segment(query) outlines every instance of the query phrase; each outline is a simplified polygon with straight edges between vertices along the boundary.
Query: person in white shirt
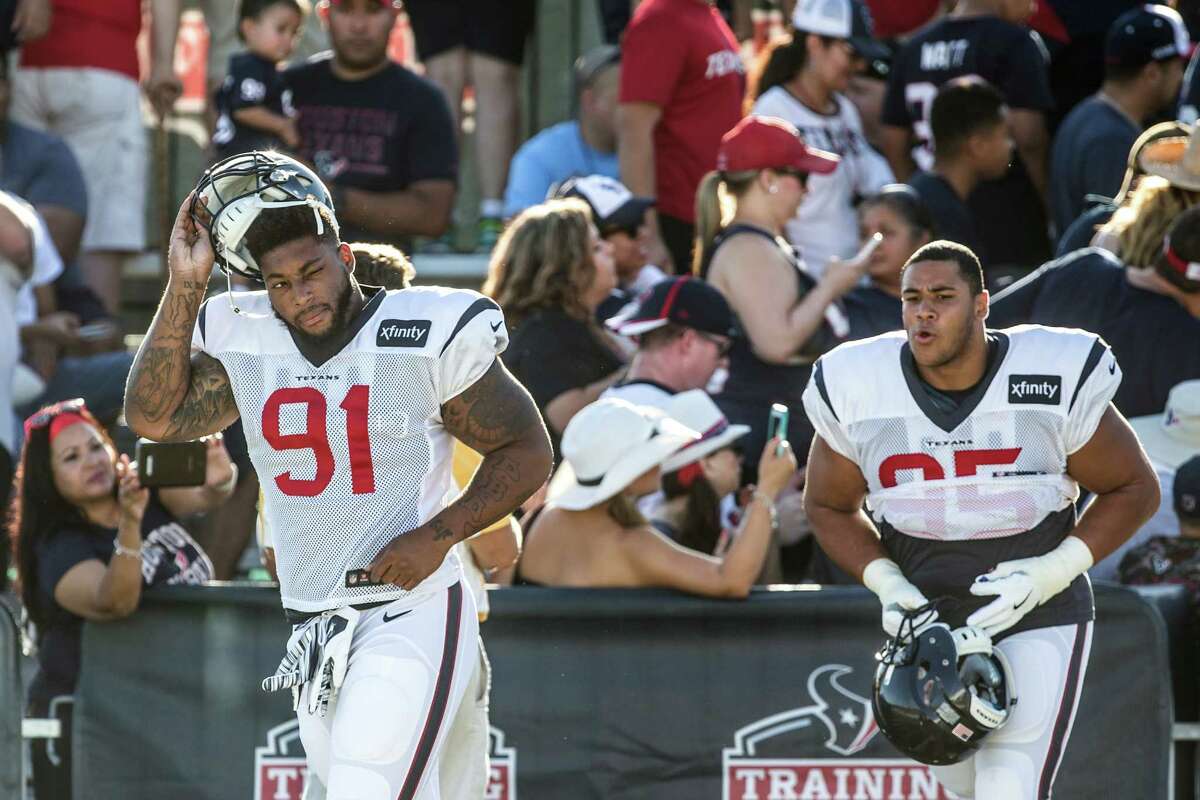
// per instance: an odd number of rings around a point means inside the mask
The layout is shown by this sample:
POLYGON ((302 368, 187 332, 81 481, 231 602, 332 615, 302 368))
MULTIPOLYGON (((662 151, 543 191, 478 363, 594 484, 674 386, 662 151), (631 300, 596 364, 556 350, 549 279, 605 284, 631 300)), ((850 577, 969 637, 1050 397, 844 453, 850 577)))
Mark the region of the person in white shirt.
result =
POLYGON ((819 278, 831 257, 846 259, 854 255, 859 245, 856 199, 877 193, 884 185, 894 182, 894 176, 885 159, 868 144, 858 110, 844 93, 863 60, 886 57, 884 47, 872 38, 869 14, 859 0, 804 0, 796 5, 792 18, 793 34, 765 51, 751 80, 752 113, 781 118, 797 127, 808 145, 840 155, 839 169, 827 174, 811 176, 807 193, 795 217, 784 227, 788 240, 800 248, 809 271, 819 278))
POLYGON ((0 479, 11 478, 11 466, 15 459, 16 435, 16 422, 13 412, 13 381, 20 355, 16 310, 21 289, 30 278, 33 267, 33 230, 35 223, 30 208, 14 196, 0 191, 0 479))

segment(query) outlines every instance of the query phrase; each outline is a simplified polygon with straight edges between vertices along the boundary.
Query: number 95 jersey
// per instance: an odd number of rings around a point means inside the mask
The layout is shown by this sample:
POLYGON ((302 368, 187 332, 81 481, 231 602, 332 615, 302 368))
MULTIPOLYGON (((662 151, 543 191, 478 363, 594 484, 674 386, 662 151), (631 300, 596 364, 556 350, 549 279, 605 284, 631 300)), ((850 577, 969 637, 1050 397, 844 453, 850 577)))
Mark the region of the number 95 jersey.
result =
POLYGON ((458 580, 462 569, 454 553, 412 593, 390 584, 371 585, 365 571, 375 556, 396 536, 421 525, 449 503, 453 439, 442 425, 441 406, 483 376, 507 345, 508 337, 500 307, 476 292, 423 286, 399 291, 377 291, 350 324, 348 344, 322 364, 313 364, 302 354, 285 324, 274 315, 265 291, 236 294, 242 314, 235 314, 226 296, 215 296, 202 307, 193 337, 193 347, 219 359, 228 374, 243 425, 250 456, 262 487, 264 521, 273 534, 283 606, 301 612, 315 612, 346 605, 386 601, 448 587, 458 580))
MULTIPOLYGON (((817 360, 803 402, 815 430, 833 450, 857 464, 867 482, 867 506, 891 557, 927 597, 952 596, 962 601, 959 619, 992 598, 975 598, 967 592, 972 581, 1002 561, 1044 554, 1058 545, 1074 526, 1078 485, 1067 473, 1067 457, 1089 442, 1119 384, 1122 374, 1109 348, 1098 336, 1084 331, 1020 325, 1003 331, 988 330, 990 357, 983 379, 956 404, 922 382, 903 331, 842 345, 817 360)), ((1085 621, 1092 617, 1090 588, 1083 575, 1070 588, 1028 616, 1017 629, 1085 621)))

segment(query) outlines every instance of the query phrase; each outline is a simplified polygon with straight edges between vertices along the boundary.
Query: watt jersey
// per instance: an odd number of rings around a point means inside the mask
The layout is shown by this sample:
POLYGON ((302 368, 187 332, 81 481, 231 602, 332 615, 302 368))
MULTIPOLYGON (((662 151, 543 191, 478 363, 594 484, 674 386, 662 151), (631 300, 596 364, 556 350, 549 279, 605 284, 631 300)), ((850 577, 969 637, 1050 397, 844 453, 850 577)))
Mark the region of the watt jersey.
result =
MULTIPOLYGON (((804 395, 805 409, 817 432, 833 450, 859 465, 868 486, 867 507, 879 529, 885 548, 911 581, 930 598, 950 596, 961 601, 942 615, 958 621, 985 602, 968 594, 971 581, 1004 560, 1042 555, 1057 546, 1073 527, 1078 485, 1066 472, 1067 457, 1090 441, 1122 377, 1109 347, 1098 336, 1083 331, 1021 325, 1004 331, 989 331, 992 353, 983 380, 956 404, 921 380, 903 331, 845 344, 820 358, 804 395)), ((1092 615, 1090 588, 1083 575, 1070 588, 1027 616, 1016 630, 1087 621, 1092 615)))
MULTIPOLYGON (((214 297, 201 308, 192 345, 219 360, 229 375, 251 457, 263 490, 263 514, 274 544, 283 606, 301 612, 314 612, 346 605, 394 600, 411 594, 395 586, 370 584, 365 568, 393 538, 422 524, 445 506, 455 490, 451 477, 452 438, 442 425, 441 406, 482 377, 509 342, 501 311, 494 302, 474 292, 423 286, 399 291, 377 291, 351 326, 352 339, 324 364, 311 364, 296 346, 287 327, 274 316, 265 291, 236 295, 242 314, 234 313, 226 296, 214 297)), ((448 587, 460 578, 461 567, 454 552, 411 595, 448 587)))

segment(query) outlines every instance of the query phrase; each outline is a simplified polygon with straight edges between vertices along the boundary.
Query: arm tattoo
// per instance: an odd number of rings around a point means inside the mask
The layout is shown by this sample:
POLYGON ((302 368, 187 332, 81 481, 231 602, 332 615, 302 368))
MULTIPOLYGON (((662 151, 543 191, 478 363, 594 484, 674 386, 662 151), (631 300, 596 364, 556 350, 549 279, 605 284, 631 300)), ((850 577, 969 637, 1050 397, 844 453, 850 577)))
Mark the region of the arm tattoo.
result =
POLYGON ((218 430, 234 418, 233 396, 223 367, 212 357, 200 354, 193 360, 190 355, 192 335, 205 287, 198 281, 185 280, 169 284, 150 328, 138 352, 128 378, 125 402, 126 417, 135 433, 159 439, 186 440, 218 430))
POLYGON ((435 517, 430 521, 430 525, 434 532, 434 539, 437 540, 453 539, 453 532, 442 519, 435 517))
POLYGON ((189 441, 222 429, 231 422, 230 418, 236 411, 236 404, 228 376, 222 364, 214 358, 203 353, 198 353, 192 358, 190 383, 189 388, 182 401, 172 414, 164 439, 168 441, 189 441))
POLYGON ((550 470, 552 459, 548 435, 531 397, 497 360, 482 378, 443 406, 443 423, 447 430, 466 445, 485 455, 475 475, 460 497, 429 523, 436 538, 465 539, 508 514, 543 484, 550 470))
POLYGON ((449 432, 465 444, 481 453, 486 454, 528 435, 533 428, 545 428, 536 407, 528 393, 508 372, 498 359, 481 378, 443 406, 443 424, 449 432))

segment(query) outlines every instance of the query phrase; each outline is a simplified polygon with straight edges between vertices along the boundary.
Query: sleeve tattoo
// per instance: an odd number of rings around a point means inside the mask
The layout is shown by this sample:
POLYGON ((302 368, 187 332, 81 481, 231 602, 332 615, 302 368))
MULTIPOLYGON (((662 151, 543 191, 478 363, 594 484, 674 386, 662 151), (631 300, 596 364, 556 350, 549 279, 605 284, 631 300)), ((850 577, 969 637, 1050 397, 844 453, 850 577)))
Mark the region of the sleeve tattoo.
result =
POLYGON ((166 433, 166 441, 189 441, 224 429, 236 419, 237 409, 229 378, 222 364, 216 359, 204 353, 196 353, 191 360, 191 371, 189 387, 182 401, 172 414, 166 433))
MULTIPOLYGON (((549 439, 543 422, 531 397, 497 360, 483 377, 463 392, 443 405, 443 424, 449 432, 465 444, 483 454, 484 458, 475 476, 455 505, 463 511, 467 537, 509 513, 543 484, 552 465, 549 439)), ((447 538, 453 535, 450 530, 435 529, 435 538, 447 538)))

